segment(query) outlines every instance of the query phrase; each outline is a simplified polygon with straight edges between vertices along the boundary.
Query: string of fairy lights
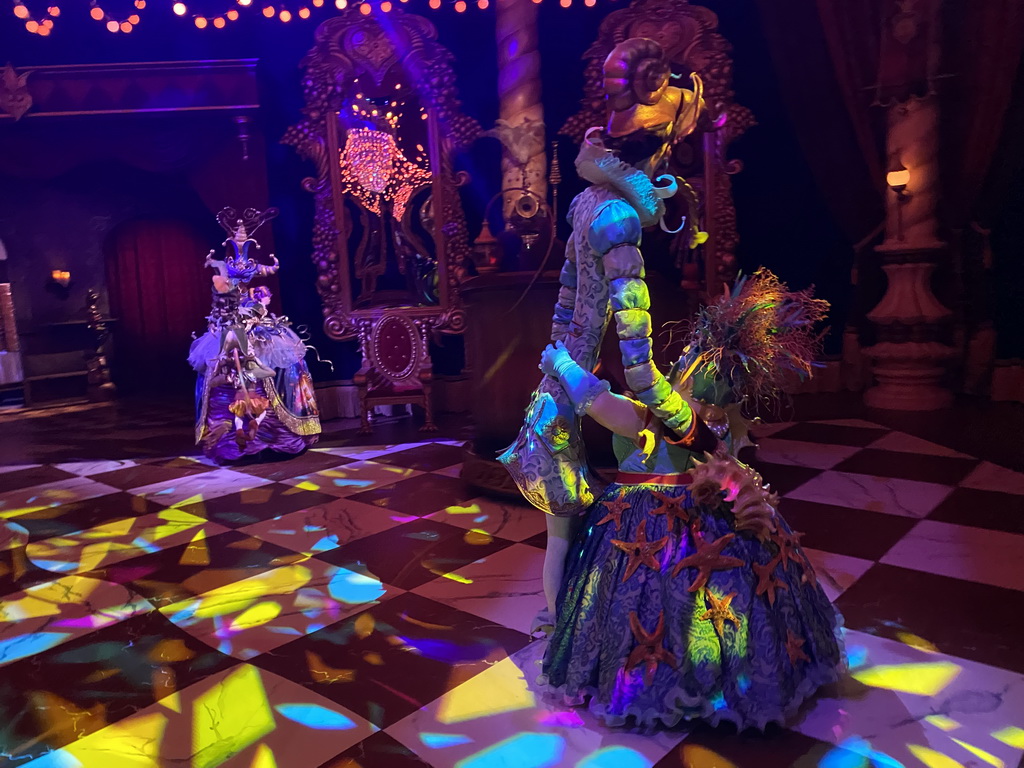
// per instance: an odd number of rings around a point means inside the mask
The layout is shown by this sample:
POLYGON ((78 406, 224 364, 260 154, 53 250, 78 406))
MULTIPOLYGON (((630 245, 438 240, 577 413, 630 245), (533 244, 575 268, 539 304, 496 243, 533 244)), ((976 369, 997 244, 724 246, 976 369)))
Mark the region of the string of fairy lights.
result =
MULTIPOLYGON (((143 16, 151 11, 170 9, 175 16, 189 20, 199 29, 222 29, 241 18, 243 14, 258 15, 285 23, 310 19, 316 10, 330 6, 342 11, 351 5, 367 16, 376 10, 389 14, 395 7, 395 3, 404 4, 410 0, 221 0, 224 9, 211 16, 208 12, 197 12, 184 0, 89 0, 85 3, 80 0, 70 0, 76 10, 87 8, 89 17, 112 33, 130 33, 141 23, 143 16)), ((28 32, 46 37, 52 33, 57 22, 65 18, 61 7, 52 0, 13 0, 13 15, 23 23, 28 32)), ((471 4, 479 10, 487 10, 493 0, 428 0, 427 5, 435 11, 447 3, 458 13, 466 12, 471 4)), ((574 0, 558 0, 561 7, 569 8, 574 0)), ((583 4, 589 7, 595 6, 598 0, 583 0, 583 4)), ((210 2, 202 2, 203 7, 209 6, 210 2)), ((544 0, 532 0, 538 4, 544 0)))

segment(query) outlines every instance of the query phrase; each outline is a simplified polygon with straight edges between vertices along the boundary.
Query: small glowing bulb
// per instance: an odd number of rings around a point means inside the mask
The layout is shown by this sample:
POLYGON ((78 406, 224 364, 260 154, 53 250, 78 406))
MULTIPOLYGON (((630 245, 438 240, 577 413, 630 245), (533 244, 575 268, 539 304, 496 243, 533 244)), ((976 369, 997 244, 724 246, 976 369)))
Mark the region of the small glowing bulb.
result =
POLYGON ((237 0, 238 4, 244 7, 248 7, 252 4, 252 0, 237 0))
POLYGON ((31 20, 25 22, 25 27, 28 32, 32 33, 36 33, 40 31, 41 28, 37 21, 31 20))
POLYGON ((225 15, 228 20, 232 21, 236 21, 239 17, 239 12, 234 9, 229 9, 225 15))
POLYGON ((179 16, 184 16, 187 12, 187 8, 185 4, 181 2, 177 2, 171 7, 174 13, 179 16))
POLYGON ((133 28, 133 24, 127 21, 120 23, 120 31, 126 33, 130 33, 133 28))
POLYGON ((302 7, 298 12, 299 17, 303 19, 308 19, 311 14, 310 8, 302 7))
POLYGON ((60 16, 61 10, 59 6, 52 6, 47 9, 47 11, 50 16, 55 18, 60 16))
POLYGON ((385 1, 381 3, 381 8, 382 12, 387 13, 391 11, 393 6, 389 0, 385 0, 385 1))
POLYGON ((140 21, 140 17, 136 14, 132 14, 127 20, 130 24, 134 25, 138 25, 140 21))
POLYGON ((207 18, 200 16, 195 18, 194 22, 196 27, 200 29, 203 29, 207 27, 208 23, 207 18))
POLYGON ((51 34, 52 26, 40 25, 36 33, 42 36, 47 36, 51 34))
POLYGON ((457 13, 463 13, 467 9, 467 5, 465 0, 459 0, 455 3, 454 8, 457 13))
POLYGON ((441 7, 441 0, 429 0, 429 8, 436 10, 441 7))
POLYGON ((15 5, 13 11, 15 16, 20 19, 26 19, 29 17, 30 13, 27 6, 18 4, 20 5, 15 5))
POLYGON ((227 22, 224 18, 220 17, 215 17, 213 20, 213 24, 216 28, 220 29, 225 27, 227 22))
POLYGON ((348 4, 347 0, 335 0, 335 5, 338 10, 344 10, 348 4))
POLYGON ((364 15, 368 15, 371 13, 372 9, 369 3, 364 2, 360 6, 360 12, 364 15))
POLYGON ((52 30, 54 23, 51 19, 46 19, 41 22, 40 27, 43 29, 52 30))
POLYGON ((146 6, 146 0, 135 0, 134 4, 137 9, 144 9, 146 6))
POLYGON ((290 11, 286 9, 280 11, 279 17, 280 21, 285 22, 290 22, 292 19, 292 15, 290 11))
POLYGON ((316 7, 322 7, 324 4, 324 0, 312 0, 312 4, 316 7))
POLYGON ((112 20, 107 22, 106 27, 110 32, 115 33, 120 31, 120 26, 117 21, 112 20))
POLYGON ((596 4, 596 0, 584 0, 585 5, 588 7, 594 7, 596 4))
POLYGON ((90 11, 90 15, 93 19, 98 21, 104 19, 104 13, 102 9, 98 7, 93 7, 90 11))
POLYGON ((478 0, 477 5, 480 10, 486 10, 489 6, 489 0, 478 0))
POLYGON ((264 7, 262 13, 267 18, 271 18, 276 14, 275 10, 272 6, 264 7))
POLYGON ((572 0, 560 0, 560 3, 561 7, 565 8, 569 8, 572 4, 572 0))

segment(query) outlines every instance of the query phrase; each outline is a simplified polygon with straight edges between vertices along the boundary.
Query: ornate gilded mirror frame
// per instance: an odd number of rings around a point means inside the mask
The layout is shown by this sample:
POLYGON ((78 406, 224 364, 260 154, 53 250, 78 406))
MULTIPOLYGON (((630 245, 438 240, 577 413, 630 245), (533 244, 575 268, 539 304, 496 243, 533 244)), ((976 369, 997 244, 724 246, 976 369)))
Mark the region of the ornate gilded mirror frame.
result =
POLYGON ((567 121, 561 132, 580 143, 587 129, 607 121, 602 86, 602 63, 618 43, 633 37, 647 37, 660 43, 672 61, 674 74, 687 78, 692 71, 701 74, 710 119, 673 152, 670 171, 690 181, 700 198, 701 226, 710 236, 695 255, 703 262, 703 269, 686 270, 683 262, 693 258, 684 246, 685 235, 678 236, 673 247, 684 273, 683 287, 700 291, 704 300, 721 292, 725 283, 731 283, 738 270, 735 252, 738 240, 730 177, 742 170, 742 162, 728 157, 730 144, 756 123, 751 111, 736 103, 732 86, 731 45, 718 31, 718 17, 710 9, 690 4, 687 0, 636 0, 629 7, 611 13, 601 24, 597 40, 586 53, 585 84, 581 110, 567 121))
POLYGON ((317 27, 314 46, 303 61, 304 120, 288 130, 282 141, 316 164, 316 176, 305 179, 302 186, 315 196, 313 259, 318 271, 317 288, 323 302, 326 334, 337 340, 360 338, 367 364, 366 342, 373 327, 384 314, 402 314, 414 320, 425 336, 429 332, 461 334, 466 326, 458 285, 471 249, 458 189, 467 178, 453 171, 453 154, 473 142, 482 132, 477 122, 460 112, 450 52, 438 43, 436 29, 427 19, 395 10, 382 17, 364 15, 353 7, 317 27), (379 85, 391 76, 418 101, 427 125, 427 147, 417 146, 428 158, 429 180, 411 194, 429 185, 429 201, 424 204, 418 220, 433 239, 433 255, 437 263, 437 303, 357 303, 354 297, 354 279, 373 280, 372 270, 358 273, 350 240, 355 223, 346 204, 352 182, 344 178, 343 160, 347 141, 353 131, 343 129, 342 111, 353 109, 353 90, 362 76, 379 85))

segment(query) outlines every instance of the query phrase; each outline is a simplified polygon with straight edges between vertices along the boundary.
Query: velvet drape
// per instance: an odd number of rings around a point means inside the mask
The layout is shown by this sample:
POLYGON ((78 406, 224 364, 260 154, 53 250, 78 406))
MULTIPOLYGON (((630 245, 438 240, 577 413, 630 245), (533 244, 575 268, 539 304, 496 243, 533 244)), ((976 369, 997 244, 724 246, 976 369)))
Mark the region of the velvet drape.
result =
POLYGON ((115 357, 115 373, 118 385, 130 390, 162 389, 167 386, 178 389, 193 376, 186 361, 193 333, 203 332, 210 305, 210 277, 201 257, 209 245, 185 223, 168 220, 138 220, 125 223, 112 233, 107 245, 107 276, 112 316, 117 319, 115 357))

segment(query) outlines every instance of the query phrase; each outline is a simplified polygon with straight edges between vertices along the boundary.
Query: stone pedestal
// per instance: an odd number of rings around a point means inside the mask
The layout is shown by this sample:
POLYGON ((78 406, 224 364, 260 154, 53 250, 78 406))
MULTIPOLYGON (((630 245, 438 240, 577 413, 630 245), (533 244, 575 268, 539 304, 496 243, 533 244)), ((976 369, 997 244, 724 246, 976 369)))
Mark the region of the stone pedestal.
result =
POLYGON ((931 289, 930 281, 935 268, 935 259, 942 251, 942 243, 932 243, 931 247, 908 249, 897 246, 883 246, 878 249, 888 281, 888 289, 880 303, 866 316, 877 328, 878 343, 862 351, 873 361, 873 373, 877 383, 865 393, 865 402, 869 407, 888 410, 926 411, 943 409, 951 405, 953 397, 945 382, 948 361, 956 351, 943 340, 952 313, 938 302, 931 289))

